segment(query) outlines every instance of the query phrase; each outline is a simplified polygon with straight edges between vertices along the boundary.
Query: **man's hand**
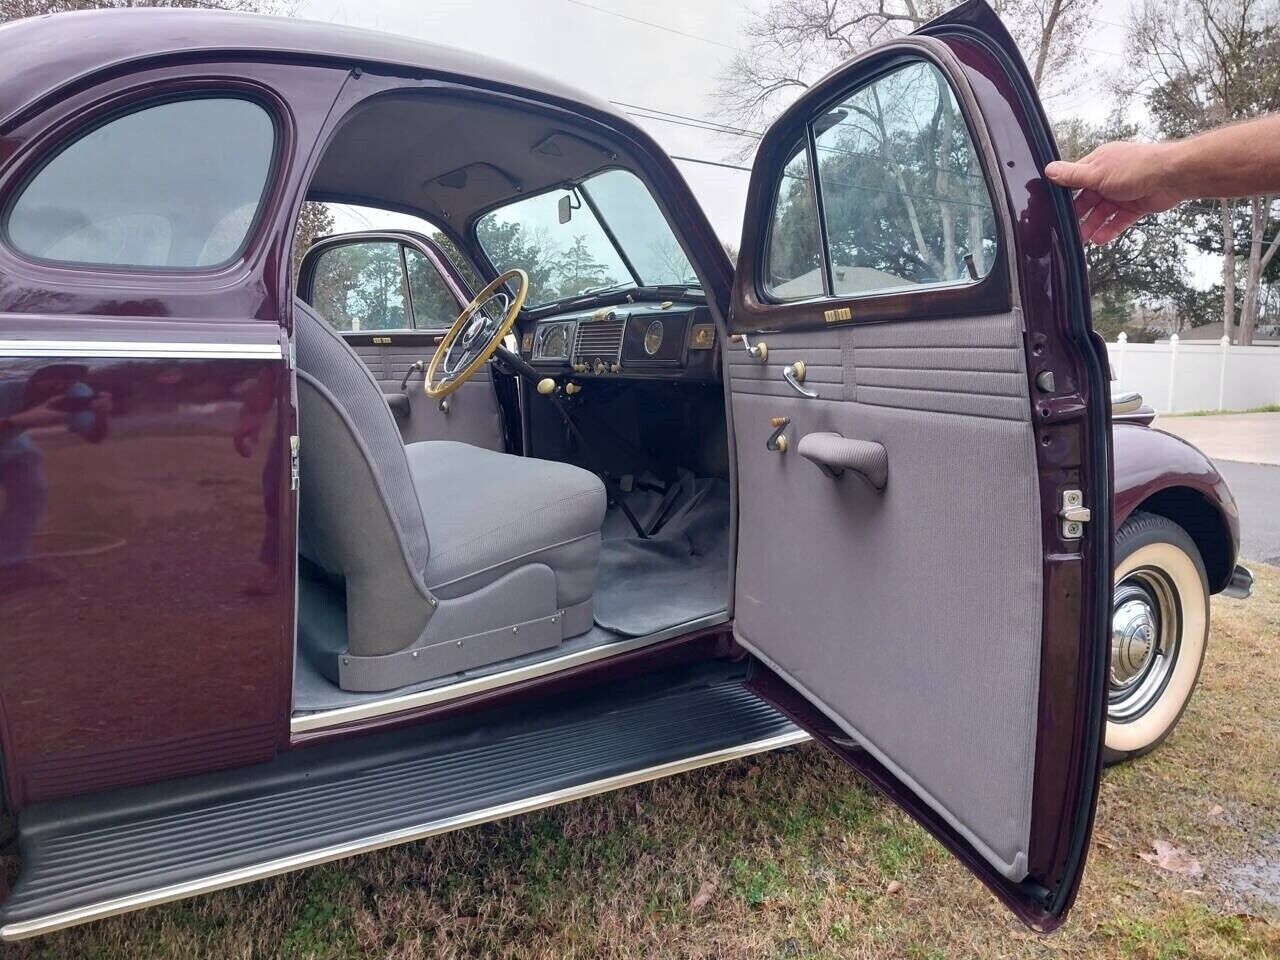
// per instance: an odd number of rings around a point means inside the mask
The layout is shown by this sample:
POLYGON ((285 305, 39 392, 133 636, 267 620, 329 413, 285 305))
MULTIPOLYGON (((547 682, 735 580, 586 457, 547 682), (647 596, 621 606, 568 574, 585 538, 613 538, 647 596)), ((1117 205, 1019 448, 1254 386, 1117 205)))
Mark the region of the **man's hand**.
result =
POLYGON ((1114 239, 1145 215, 1167 211, 1185 198, 1183 193, 1169 184, 1169 148, 1167 144, 1112 142, 1098 148, 1078 162, 1054 161, 1046 167, 1045 174, 1053 183, 1078 191, 1075 206, 1084 242, 1102 245, 1114 239))

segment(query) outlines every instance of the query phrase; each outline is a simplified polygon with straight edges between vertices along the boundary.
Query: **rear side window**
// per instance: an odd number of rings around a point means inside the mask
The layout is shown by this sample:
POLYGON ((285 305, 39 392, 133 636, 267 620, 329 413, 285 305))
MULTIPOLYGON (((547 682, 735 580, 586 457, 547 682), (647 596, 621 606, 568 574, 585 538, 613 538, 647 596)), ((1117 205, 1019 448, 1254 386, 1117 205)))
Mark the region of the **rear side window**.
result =
POLYGON ((153 105, 106 122, 65 146, 34 175, 10 206, 4 221, 8 242, 20 252, 34 258, 72 264, 191 270, 217 267, 234 259, 243 249, 262 204, 275 153, 276 131, 272 118, 260 104, 241 98, 202 97, 153 105))

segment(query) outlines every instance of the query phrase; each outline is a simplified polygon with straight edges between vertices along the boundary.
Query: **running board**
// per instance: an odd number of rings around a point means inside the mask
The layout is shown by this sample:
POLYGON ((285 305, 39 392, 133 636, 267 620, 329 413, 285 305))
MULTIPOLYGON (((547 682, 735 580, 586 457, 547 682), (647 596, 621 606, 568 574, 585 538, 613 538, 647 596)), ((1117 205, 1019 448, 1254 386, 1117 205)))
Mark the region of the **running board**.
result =
POLYGON ((263 766, 33 807, 21 813, 17 835, 23 870, 7 901, 0 908, 0 940, 14 940, 533 810, 755 753, 803 742, 809 737, 734 680, 716 680, 674 691, 639 690, 618 684, 605 702, 538 702, 534 710, 468 718, 297 751, 263 766))

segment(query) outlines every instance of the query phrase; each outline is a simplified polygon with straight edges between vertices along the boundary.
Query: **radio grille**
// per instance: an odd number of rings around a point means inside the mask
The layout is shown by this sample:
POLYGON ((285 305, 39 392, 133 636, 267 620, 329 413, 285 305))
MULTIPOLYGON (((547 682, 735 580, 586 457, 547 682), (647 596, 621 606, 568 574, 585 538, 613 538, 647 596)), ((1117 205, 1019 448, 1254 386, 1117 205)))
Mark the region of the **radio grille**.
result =
POLYGON ((590 362, 599 359, 607 363, 615 363, 620 360, 625 326, 625 321, 620 319, 581 322, 577 325, 574 341, 573 358, 574 362, 590 362))

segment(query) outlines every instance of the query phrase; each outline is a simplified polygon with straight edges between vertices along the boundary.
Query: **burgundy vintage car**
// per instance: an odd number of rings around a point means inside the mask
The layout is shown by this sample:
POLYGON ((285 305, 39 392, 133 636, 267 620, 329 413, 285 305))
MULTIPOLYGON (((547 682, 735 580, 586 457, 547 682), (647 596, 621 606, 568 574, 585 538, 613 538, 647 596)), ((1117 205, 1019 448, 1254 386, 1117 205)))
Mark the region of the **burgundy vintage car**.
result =
POLYGON ((1029 925, 1046 932, 1063 920, 1080 884, 1105 754, 1135 756, 1167 736, 1192 691, 1205 647, 1209 594, 1249 588, 1237 558, 1237 511, 1221 477, 1199 451, 1155 429, 1127 397, 1113 426, 1104 346, 1091 332, 1085 271, 1069 197, 1040 176, 1056 149, 1020 56, 990 7, 973 0, 919 31, 851 60, 808 91, 768 130, 757 153, 736 269, 667 154, 608 104, 499 62, 390 36, 292 20, 175 10, 65 14, 0 27, 6 70, 0 86, 0 728, 5 809, 15 818, 21 874, 0 906, 0 936, 12 940, 814 738, 901 805, 1029 925), (378 230, 324 238, 293 268, 295 225, 307 200, 420 217, 434 231, 378 230))

